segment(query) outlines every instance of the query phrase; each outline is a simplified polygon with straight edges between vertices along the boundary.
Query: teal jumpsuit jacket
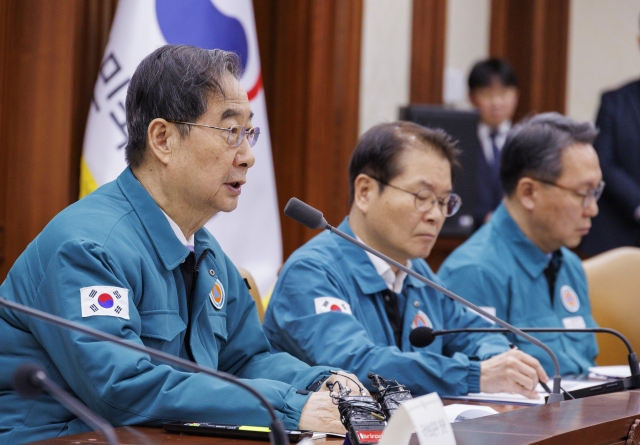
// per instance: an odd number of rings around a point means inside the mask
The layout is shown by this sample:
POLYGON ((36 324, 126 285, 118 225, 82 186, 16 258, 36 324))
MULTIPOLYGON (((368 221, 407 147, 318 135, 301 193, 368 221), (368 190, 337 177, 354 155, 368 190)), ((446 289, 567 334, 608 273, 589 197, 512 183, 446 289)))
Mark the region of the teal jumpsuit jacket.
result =
MULTIPOLYGON (((159 207, 127 168, 118 178, 58 214, 18 258, 0 289, 2 297, 171 354, 187 358, 184 341, 188 326, 192 358, 199 364, 233 374, 249 383, 266 396, 288 428, 297 428, 302 408, 309 396, 307 387, 328 374, 328 368, 313 368, 287 354, 271 354, 269 344, 262 330, 254 303, 243 280, 211 234, 204 227, 195 233, 195 252, 198 271, 189 312, 180 266, 189 251, 177 238, 159 207)), ((234 424, 269 425, 268 414, 253 396, 234 385, 203 374, 179 370, 136 352, 6 310, 0 310, 0 444, 15 444, 88 431, 88 427, 51 397, 44 394, 33 400, 22 399, 11 388, 11 375, 23 363, 34 362, 44 367, 50 378, 114 425, 158 426, 169 420, 205 421, 234 424)))
MULTIPOLYGON (((448 257, 437 274, 451 290, 480 306, 487 308, 500 318, 518 327, 597 327, 591 313, 587 283, 581 261, 570 249, 561 248, 562 260, 551 298, 548 284, 544 271, 550 260, 548 256, 527 238, 506 210, 502 203, 494 213, 490 221, 448 257)), ((594 366, 598 350, 594 334, 574 333, 531 333, 551 348, 558 358, 562 375, 587 373, 590 366, 594 366)), ((549 376, 554 374, 551 358, 540 348, 521 338, 508 334, 509 340, 525 352, 537 358, 549 376)))
MULTIPOLYGON (((335 366, 355 373, 362 382, 369 382, 367 376, 370 371, 389 379, 395 379, 416 395, 435 392, 445 395, 457 395, 480 391, 480 361, 507 351, 509 347, 506 337, 496 334, 461 334, 436 337, 436 341, 426 348, 414 348, 409 341, 410 330, 418 326, 427 326, 437 329, 491 326, 485 320, 411 276, 406 276, 402 292, 398 295, 401 318, 400 344, 396 344, 393 328, 385 308, 384 298, 387 285, 363 250, 341 238, 325 231, 297 250, 285 263, 268 306, 263 326, 274 350, 286 351, 310 364, 335 366)), ((423 259, 413 259, 412 269, 433 281, 438 279, 423 259)), ((354 236, 347 219, 338 228, 354 236)))

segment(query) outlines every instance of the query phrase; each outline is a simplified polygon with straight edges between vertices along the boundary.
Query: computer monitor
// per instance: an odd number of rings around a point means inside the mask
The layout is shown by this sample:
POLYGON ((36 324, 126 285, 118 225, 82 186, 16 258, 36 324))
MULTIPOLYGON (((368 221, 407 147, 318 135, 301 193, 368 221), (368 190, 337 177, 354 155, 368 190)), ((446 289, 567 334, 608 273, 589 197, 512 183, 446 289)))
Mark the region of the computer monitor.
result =
POLYGON ((476 202, 476 165, 477 159, 476 148, 478 144, 477 129, 479 117, 477 111, 465 111, 448 109, 433 105, 410 105, 400 109, 400 119, 414 122, 429 128, 440 128, 444 130, 458 141, 458 148, 462 151, 459 160, 462 168, 456 172, 456 177, 454 183, 454 191, 462 197, 462 205, 457 214, 447 219, 439 236, 452 236, 467 237, 471 235, 478 224, 474 221, 473 212, 476 202))

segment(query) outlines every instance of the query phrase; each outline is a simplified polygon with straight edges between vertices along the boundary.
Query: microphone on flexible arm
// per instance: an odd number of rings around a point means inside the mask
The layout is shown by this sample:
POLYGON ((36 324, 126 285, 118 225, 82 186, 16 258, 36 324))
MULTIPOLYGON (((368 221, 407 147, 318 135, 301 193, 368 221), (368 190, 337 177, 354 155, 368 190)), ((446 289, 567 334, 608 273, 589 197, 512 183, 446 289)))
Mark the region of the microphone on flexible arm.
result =
POLYGON ((68 393, 53 381, 49 379, 43 368, 35 364, 23 364, 14 371, 12 378, 12 386, 19 395, 25 398, 35 398, 45 391, 55 398, 58 402, 64 406, 95 431, 99 431, 103 433, 110 445, 119 445, 112 426, 105 420, 94 413, 87 407, 68 393))
POLYGON ((554 366, 553 389, 546 403, 553 403, 563 401, 564 397, 560 392, 561 379, 559 362, 551 349, 539 340, 527 334, 521 330, 498 318, 454 293, 421 275, 341 231, 328 224, 320 211, 294 197, 289 200, 284 210, 284 214, 312 229, 326 229, 368 252, 380 258, 443 294, 491 320, 495 323, 505 328, 510 332, 524 338, 547 352, 551 358, 554 366))
POLYGON ((209 368, 198 364, 143 345, 124 340, 111 334, 106 333, 27 306, 10 301, 0 296, 0 307, 4 307, 60 327, 83 333, 97 339, 117 344, 123 347, 146 354, 153 358, 193 372, 201 372, 239 386, 253 395, 268 412, 271 419, 270 428, 270 442, 275 445, 289 445, 289 440, 282 422, 269 402, 261 393, 248 384, 231 374, 209 368))
MULTIPOLYGON (((621 383, 616 390, 621 390, 640 389, 640 368, 638 357, 627 338, 622 334, 614 329, 597 327, 595 328, 520 328, 523 332, 558 333, 574 332, 583 333, 607 333, 615 336, 622 340, 627 348, 628 352, 628 360, 631 376, 621 380, 621 383)), ((458 333, 507 333, 512 331, 499 328, 466 328, 446 330, 433 330, 432 328, 422 326, 414 329, 410 332, 409 339, 410 343, 416 347, 425 347, 431 344, 437 336, 458 333)), ((571 391, 572 395, 576 397, 576 391, 571 391)), ((577 396, 582 397, 582 393, 578 393, 577 396)), ((612 390, 615 388, 611 385, 612 390)))

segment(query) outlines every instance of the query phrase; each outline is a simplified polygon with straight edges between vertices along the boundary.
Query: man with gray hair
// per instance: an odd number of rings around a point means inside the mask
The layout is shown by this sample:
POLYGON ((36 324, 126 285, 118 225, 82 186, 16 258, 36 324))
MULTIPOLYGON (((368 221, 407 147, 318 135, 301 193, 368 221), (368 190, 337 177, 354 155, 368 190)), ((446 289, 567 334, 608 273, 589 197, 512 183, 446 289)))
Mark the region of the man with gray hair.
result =
MULTIPOLYGON (((329 375, 329 368, 309 366, 287 354, 273 354, 260 325, 254 301, 238 271, 211 234, 202 226, 217 213, 235 210, 249 168, 255 163, 252 148, 261 133, 251 125, 252 113, 247 95, 237 80, 240 65, 235 53, 167 44, 143 59, 131 80, 126 99, 126 109, 129 138, 125 153, 130 166, 115 180, 59 213, 18 258, 0 289, 0 294, 5 298, 248 380, 274 407, 287 428, 345 432, 328 392, 314 392, 329 375)), ((88 426, 48 395, 25 401, 11 388, 11 374, 24 362, 36 362, 46 369, 50 378, 112 424, 156 426, 171 420, 268 426, 270 418, 254 397, 239 387, 200 373, 186 372, 158 362, 148 356, 3 310, 0 318, 0 444, 17 444, 88 431, 88 426)))
MULTIPOLYGON (((598 212, 597 202, 604 187, 598 157, 592 145, 597 131, 591 123, 579 123, 556 113, 544 113, 516 126, 509 132, 501 157, 500 177, 505 197, 489 222, 449 256, 437 274, 450 289, 517 327, 552 327, 579 328, 597 326, 591 315, 586 278, 579 258, 567 248, 575 248, 590 229, 592 219, 598 212)), ((589 366, 593 366, 598 351, 594 334, 566 333, 534 334, 547 344, 558 356, 562 374, 586 373, 589 366)), ((509 333, 511 342, 538 359, 548 373, 553 371, 551 360, 541 349, 509 333)))

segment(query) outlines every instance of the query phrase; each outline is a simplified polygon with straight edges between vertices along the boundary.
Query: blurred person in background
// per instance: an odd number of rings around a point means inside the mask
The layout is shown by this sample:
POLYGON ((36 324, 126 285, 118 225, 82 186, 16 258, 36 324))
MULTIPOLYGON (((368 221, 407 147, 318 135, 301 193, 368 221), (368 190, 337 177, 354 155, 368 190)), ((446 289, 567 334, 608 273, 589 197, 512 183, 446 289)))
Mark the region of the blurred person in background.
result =
POLYGON ((478 135, 478 145, 474 148, 477 152, 476 161, 477 168, 476 172, 477 190, 476 202, 473 214, 476 228, 485 223, 501 202, 503 195, 499 177, 500 165, 500 155, 506 139, 507 134, 512 125, 512 121, 518 102, 519 95, 517 77, 513 69, 506 61, 495 58, 491 58, 476 63, 468 76, 469 100, 479 112, 478 135))
MULTIPOLYGON (((582 241, 580 249, 584 254, 593 255, 622 246, 640 246, 640 78, 615 90, 606 92, 602 95, 600 108, 597 116, 596 125, 600 131, 593 145, 599 155, 604 181, 608 184, 599 203, 600 212, 593 220, 593 226, 589 234, 582 241)), ((637 39, 640 45, 640 34, 637 39)))

